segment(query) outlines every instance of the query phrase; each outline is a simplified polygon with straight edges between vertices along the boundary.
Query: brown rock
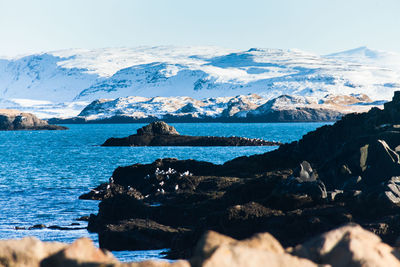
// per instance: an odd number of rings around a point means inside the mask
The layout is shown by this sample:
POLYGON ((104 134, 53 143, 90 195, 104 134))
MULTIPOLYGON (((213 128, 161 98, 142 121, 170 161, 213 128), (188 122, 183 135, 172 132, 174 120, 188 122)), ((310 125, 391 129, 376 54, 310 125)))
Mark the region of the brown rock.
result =
POLYGON ((45 259, 41 263, 41 267, 72 266, 79 266, 83 263, 110 263, 108 264, 116 263, 117 261, 112 254, 104 250, 97 249, 91 240, 87 238, 80 238, 73 243, 69 246, 55 254, 45 259))
POLYGON ((374 266, 400 266, 399 253, 387 244, 383 243, 379 237, 355 224, 349 224, 316 237, 305 243, 296 247, 292 253, 297 256, 307 258, 317 263, 325 264, 329 264, 335 267, 346 266, 361 266, 365 267, 374 266))
POLYGON ((275 267, 298 266, 308 266, 313 267, 317 265, 310 261, 306 259, 302 259, 292 255, 288 254, 279 254, 261 249, 252 248, 240 245, 230 244, 232 245, 223 245, 217 248, 215 252, 207 260, 206 258, 202 265, 204 267, 212 267, 216 266, 221 267, 227 266, 228 267, 239 267, 250 266, 254 267, 263 266, 275 267))
POLYGON ((32 267, 39 266, 41 260, 63 249, 68 245, 56 242, 48 242, 44 243, 37 239, 32 237, 28 237, 20 240, 0 240, 0 266, 9 266, 28 267, 32 267))
POLYGON ((201 259, 207 258, 221 245, 227 244, 231 244, 237 242, 237 240, 225 235, 223 235, 213 231, 207 231, 200 239, 197 244, 194 253, 194 258, 201 259))
POLYGON ((284 250, 279 241, 274 238, 271 234, 267 233, 259 233, 250 238, 240 241, 237 242, 237 245, 245 246, 251 248, 259 249, 272 252, 275 253, 280 254, 284 253, 284 250))
POLYGON ((265 266, 266 261, 271 266, 315 266, 312 262, 289 255, 284 253, 284 250, 278 241, 273 236, 268 233, 263 233, 257 234, 251 238, 239 241, 224 235, 222 235, 212 231, 208 231, 200 240, 197 245, 194 255, 191 261, 192 266, 265 266))

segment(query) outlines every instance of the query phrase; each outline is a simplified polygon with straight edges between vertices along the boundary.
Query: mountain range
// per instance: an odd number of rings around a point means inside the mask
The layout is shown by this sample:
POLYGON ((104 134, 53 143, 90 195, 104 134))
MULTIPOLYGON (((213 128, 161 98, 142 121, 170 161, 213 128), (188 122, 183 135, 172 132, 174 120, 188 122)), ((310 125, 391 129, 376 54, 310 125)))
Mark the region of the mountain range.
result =
POLYGON ((0 108, 12 108, 35 113, 41 118, 81 116, 96 119, 113 116, 116 112, 125 116, 132 116, 133 112, 141 112, 147 116, 158 116, 176 112, 183 108, 201 117, 208 112, 214 116, 221 116, 230 101, 246 99, 252 105, 240 113, 234 112, 236 117, 247 116, 247 111, 261 112, 256 110, 274 100, 280 103, 279 107, 299 107, 299 103, 303 103, 303 107, 337 110, 344 113, 361 110, 378 105, 391 98, 393 91, 400 90, 400 55, 396 53, 374 50, 364 47, 323 56, 298 50, 268 49, 254 48, 244 51, 214 47, 184 47, 163 46, 159 47, 111 48, 89 50, 73 49, 0 59, 0 108), (102 102, 104 113, 97 115, 89 111, 88 105, 99 107, 102 102), (160 108, 147 108, 149 101, 157 104, 160 108), (178 103, 176 109, 166 106, 173 102, 178 103), (223 108, 211 108, 213 99, 216 101, 214 107, 220 104, 223 108), (104 105, 116 104, 105 112, 104 105), (122 103, 129 103, 129 108, 124 109, 122 103), (141 105, 144 110, 139 111, 141 105))

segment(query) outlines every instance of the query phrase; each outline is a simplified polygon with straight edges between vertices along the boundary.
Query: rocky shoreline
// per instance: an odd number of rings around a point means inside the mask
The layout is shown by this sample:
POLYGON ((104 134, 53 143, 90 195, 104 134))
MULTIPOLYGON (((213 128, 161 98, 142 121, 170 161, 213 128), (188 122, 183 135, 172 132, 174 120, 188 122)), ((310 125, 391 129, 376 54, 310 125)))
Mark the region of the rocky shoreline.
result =
POLYGON ((141 123, 150 123, 161 120, 170 123, 262 123, 285 122, 333 122, 338 120, 346 114, 346 113, 335 110, 320 108, 296 108, 298 109, 272 111, 264 115, 249 115, 245 117, 194 117, 190 115, 181 116, 167 115, 163 116, 160 118, 156 116, 150 116, 143 118, 137 118, 129 116, 125 116, 117 115, 106 118, 96 119, 90 119, 80 116, 69 118, 52 118, 48 120, 49 123, 54 124, 98 124, 141 123))
POLYGON ((250 123, 281 122, 323 122, 336 121, 346 114, 354 112, 364 112, 373 107, 380 107, 385 101, 374 101, 364 94, 338 95, 328 94, 321 98, 317 98, 291 95, 281 95, 270 99, 255 94, 201 99, 196 99, 189 97, 156 97, 148 98, 132 96, 113 99, 97 99, 85 107, 77 116, 70 118, 55 118, 48 120, 52 123, 74 123, 78 124, 91 123, 149 123, 160 120, 171 123, 221 122, 226 123, 250 123))
POLYGON ((278 142, 267 141, 260 139, 249 138, 241 137, 226 137, 204 136, 194 136, 180 135, 173 126, 171 126, 162 121, 158 121, 152 123, 137 130, 137 133, 124 138, 108 138, 102 146, 277 146, 282 144, 278 142))
POLYGON ((0 130, 64 130, 68 129, 67 127, 49 124, 45 121, 38 118, 34 115, 30 113, 24 113, 17 110, 5 109, 0 109, 0 130))
POLYGON ((42 242, 35 238, 26 238, 19 240, 0 240, 0 265, 8 267, 63 267, 67 266, 74 267, 170 267, 237 267, 250 266, 254 267, 271 266, 281 267, 290 266, 308 267, 327 266, 337 267, 352 266, 373 266, 377 267, 400 266, 400 249, 383 243, 379 237, 355 224, 348 224, 314 237, 305 242, 294 247, 283 247, 278 240, 268 233, 259 233, 243 240, 239 240, 208 230, 199 240, 194 248, 193 255, 190 259, 170 262, 157 260, 151 260, 139 262, 119 262, 109 251, 96 248, 89 238, 81 238, 70 244, 55 242, 42 242))
POLYGON ((281 145, 279 149, 264 154, 237 158, 220 165, 192 160, 161 159, 149 164, 137 164, 116 169, 109 181, 80 198, 101 200, 98 214, 90 217, 88 229, 99 234, 100 247, 115 250, 171 247, 170 258, 190 258, 204 231, 213 230, 237 239, 244 239, 260 232, 269 232, 286 247, 299 245, 314 236, 351 222, 356 222, 366 229, 378 235, 388 244, 395 245, 400 235, 400 228, 398 224, 400 207, 400 157, 398 153, 400 145, 400 92, 396 92, 392 102, 386 103, 383 110, 375 108, 366 113, 347 115, 333 125, 322 127, 304 136, 301 140, 288 144, 281 145))

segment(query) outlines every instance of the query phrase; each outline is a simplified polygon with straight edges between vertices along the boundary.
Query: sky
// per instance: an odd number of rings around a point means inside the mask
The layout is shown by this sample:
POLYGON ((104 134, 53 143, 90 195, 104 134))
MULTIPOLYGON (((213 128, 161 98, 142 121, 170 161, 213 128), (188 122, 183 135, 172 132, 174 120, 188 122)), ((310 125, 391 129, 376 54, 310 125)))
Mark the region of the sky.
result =
POLYGON ((186 46, 197 45, 213 45, 227 48, 248 49, 253 47, 290 49, 295 48, 320 54, 326 54, 364 46, 375 49, 400 52, 400 0, 248 0, 244 1, 232 0, 47 0, 0 0, 0 56, 9 56, 72 48, 85 48, 124 47, 170 45, 186 46))

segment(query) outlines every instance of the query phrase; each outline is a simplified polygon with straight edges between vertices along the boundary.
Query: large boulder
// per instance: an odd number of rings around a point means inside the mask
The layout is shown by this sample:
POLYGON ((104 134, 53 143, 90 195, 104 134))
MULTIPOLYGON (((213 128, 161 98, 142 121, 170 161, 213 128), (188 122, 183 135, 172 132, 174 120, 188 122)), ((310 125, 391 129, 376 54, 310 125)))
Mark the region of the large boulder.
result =
POLYGON ((286 253, 278 241, 274 237, 267 233, 259 234, 245 240, 240 241, 214 232, 207 232, 200 240, 195 251, 194 257, 190 260, 193 267, 201 266, 205 267, 220 266, 234 267, 238 266, 267 266, 279 267, 288 266, 318 266, 309 260, 299 258, 286 253))
POLYGON ((106 266, 111 267, 191 267, 187 261, 182 260, 174 262, 170 262, 158 260, 154 261, 148 260, 148 261, 128 263, 122 263, 115 259, 113 255, 108 251, 96 248, 91 240, 86 238, 77 239, 73 244, 67 244, 56 242, 43 242, 35 238, 30 237, 20 240, 0 240, 0 266, 9 267, 98 267, 106 266))
POLYGON ((68 245, 61 243, 55 242, 49 243, 45 243, 35 238, 31 237, 28 237, 21 240, 0 240, 0 266, 4 266, 33 267, 39 267, 41 261, 49 256, 58 252, 66 247, 68 245))
POLYGON ((357 266, 368 267, 400 266, 399 259, 400 255, 397 250, 382 242, 378 236, 370 232, 365 230, 358 225, 353 224, 349 224, 316 237, 303 244, 298 246, 293 250, 293 254, 303 258, 307 258, 314 262, 321 264, 329 264, 334 267, 357 266))
POLYGON ((379 237, 355 224, 349 224, 316 236, 298 246, 284 249, 278 240, 268 233, 260 233, 242 240, 235 239, 212 231, 206 232, 197 243, 193 256, 189 261, 181 260, 171 262, 160 260, 150 260, 139 262, 122 263, 115 259, 111 253, 105 250, 96 248, 90 239, 82 238, 71 244, 66 244, 54 242, 42 242, 34 238, 25 238, 21 240, 0 240, 0 266, 11 267, 97 267, 105 266, 112 267, 210 267, 218 266, 243 267, 271 266, 275 267, 294 266, 305 266, 309 267, 324 266, 340 267, 351 266, 369 267, 392 266, 400 266, 400 254, 398 249, 383 243, 379 237))
POLYGON ((30 113, 25 113, 15 110, 4 109, 0 109, 0 130, 63 130, 67 129, 66 127, 54 125, 50 125, 45 121, 38 118, 34 115, 30 113))
POLYGON ((284 267, 288 266, 309 267, 316 267, 318 265, 308 260, 293 256, 289 254, 278 254, 260 249, 251 248, 243 246, 227 245, 219 246, 215 251, 209 258, 205 259, 201 266, 206 267, 212 267, 216 266, 221 267, 243 267, 247 266, 256 267, 262 267, 266 266, 273 267, 284 267))
POLYGON ((110 264, 117 263, 117 261, 112 254, 105 250, 101 250, 95 247, 93 243, 90 239, 86 238, 82 238, 75 241, 75 242, 54 254, 42 260, 40 265, 41 267, 76 266, 95 264, 110 264))

